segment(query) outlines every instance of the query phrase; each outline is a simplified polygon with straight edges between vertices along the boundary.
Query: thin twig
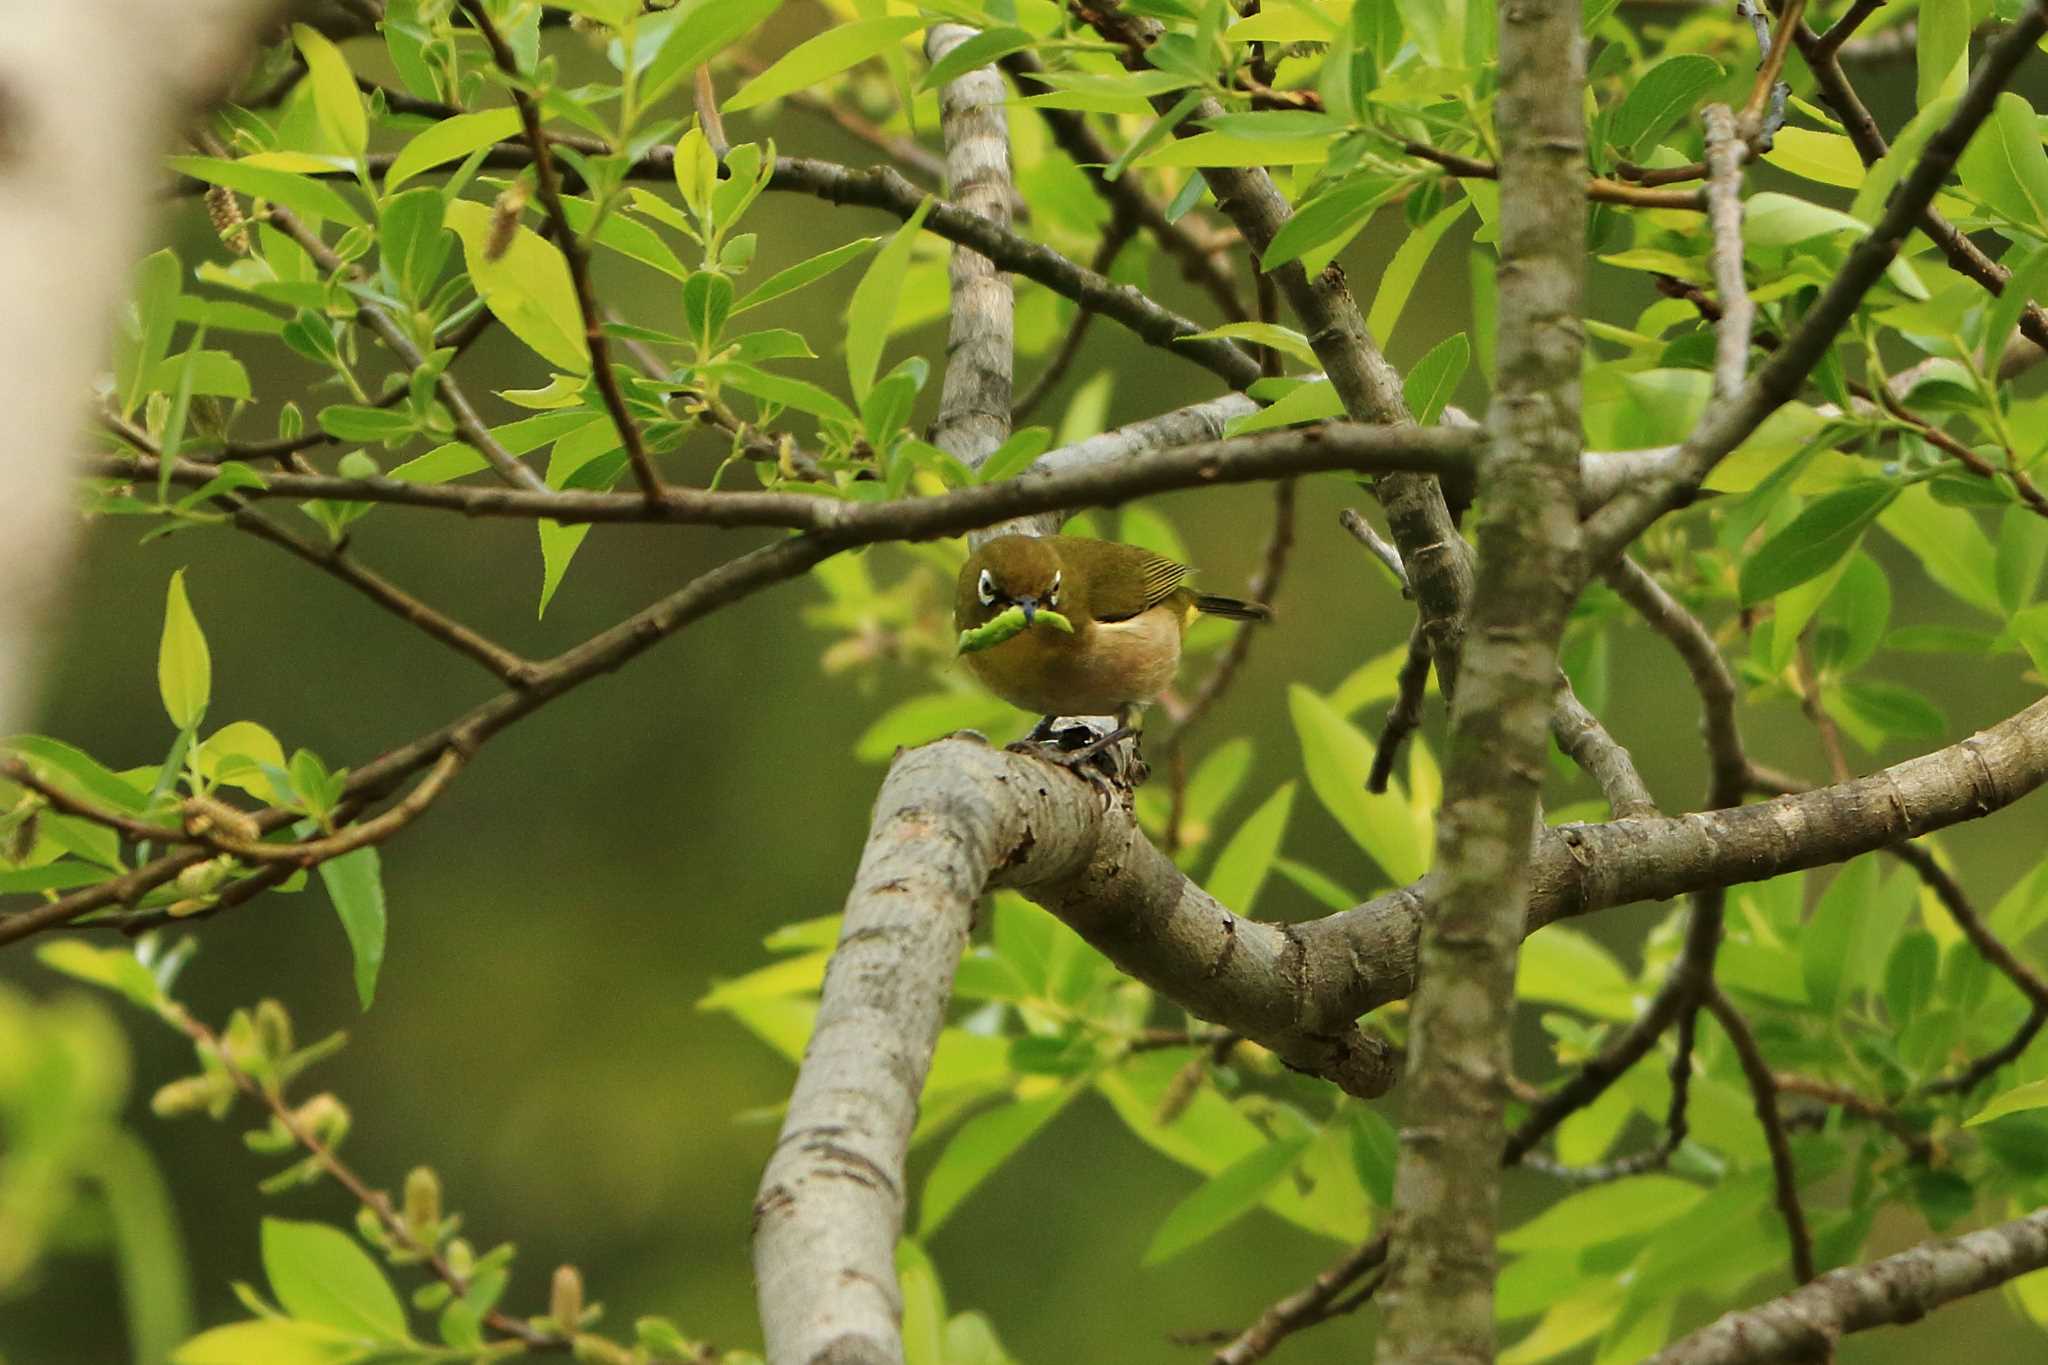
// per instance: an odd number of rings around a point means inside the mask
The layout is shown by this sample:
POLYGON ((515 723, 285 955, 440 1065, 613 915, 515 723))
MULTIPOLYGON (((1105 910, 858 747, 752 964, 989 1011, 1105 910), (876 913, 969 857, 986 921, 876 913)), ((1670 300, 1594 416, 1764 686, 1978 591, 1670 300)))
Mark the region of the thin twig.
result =
POLYGON ((1249 1365, 1268 1356, 1287 1336, 1362 1305, 1377 1286, 1377 1279, 1360 1295, 1353 1296, 1340 1307, 1339 1300, 1351 1286, 1385 1264, 1388 1254, 1388 1236, 1382 1232, 1321 1270, 1307 1286, 1273 1303, 1242 1333, 1212 1356, 1210 1365, 1249 1365))
POLYGON ((1934 1145, 1928 1136, 1890 1106, 1871 1099, 1849 1088, 1816 1078, 1788 1072, 1776 1072, 1772 1078, 1779 1093, 1798 1095, 1819 1100, 1855 1116, 1875 1122, 1893 1135, 1907 1148, 1910 1159, 1916 1164, 1927 1165, 1935 1155, 1934 1145))
POLYGON ((1737 133, 1734 117, 1725 104, 1713 104, 1705 112, 1707 154, 1710 176, 1707 187, 1709 223, 1712 235, 1712 267, 1722 313, 1718 323, 1714 389, 1718 398, 1729 400, 1739 393, 1746 377, 1748 353, 1755 312, 1744 278, 1742 183, 1741 167, 1747 150, 1737 133))
MULTIPOLYGON (((611 363, 609 344, 590 274, 589 250, 571 227, 562 201, 559 178, 537 102, 526 86, 528 79, 519 69, 517 57, 491 19, 482 0, 461 0, 461 6, 488 46, 520 114, 526 140, 533 153, 537 187, 566 262, 579 309, 593 376, 642 492, 652 501, 660 496, 662 486, 638 423, 628 408, 611 363)), ((605 205, 597 204, 593 212, 601 218, 605 205)))
MULTIPOLYGON (((437 1247, 421 1241, 388 1196, 374 1188, 301 1121, 278 1087, 261 1082, 236 1063, 234 1054, 214 1031, 180 1005, 171 1002, 159 1008, 165 1019, 191 1039, 233 1082, 236 1088, 267 1110, 276 1124, 329 1176, 375 1217, 390 1242, 426 1268, 459 1298, 469 1293, 470 1278, 455 1269, 437 1247)), ((529 1323, 495 1308, 483 1315, 483 1324, 501 1336, 518 1341, 532 1351, 567 1351, 573 1343, 558 1333, 540 1331, 529 1323)))
POLYGON ((1366 784, 1368 790, 1376 794, 1386 791, 1401 748, 1422 723, 1424 700, 1432 663, 1432 655, 1424 626, 1419 621, 1411 631, 1404 660, 1397 674, 1395 700, 1384 719, 1366 784))
POLYGON ((1816 1278, 1812 1240, 1799 1196, 1797 1174, 1778 1107, 1776 1081, 1745 1019, 1716 984, 1707 985, 1703 1003, 1722 1026, 1730 1040, 1751 1089, 1754 1105, 1770 1154, 1779 1208, 1787 1229, 1794 1278, 1803 1284, 1816 1278))

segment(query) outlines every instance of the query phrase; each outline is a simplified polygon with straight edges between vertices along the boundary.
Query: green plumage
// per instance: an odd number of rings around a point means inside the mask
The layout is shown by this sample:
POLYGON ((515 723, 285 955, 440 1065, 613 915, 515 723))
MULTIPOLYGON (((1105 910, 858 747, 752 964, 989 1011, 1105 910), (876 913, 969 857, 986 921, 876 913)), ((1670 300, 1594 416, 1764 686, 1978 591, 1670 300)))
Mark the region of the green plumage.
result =
POLYGON ((1193 591, 1189 567, 1141 547, 1083 537, 1032 537, 1011 535, 992 539, 968 558, 956 584, 955 627, 977 647, 963 654, 963 662, 989 689, 1020 706, 1047 714, 1121 714, 1154 698, 1170 684, 1179 660, 1181 638, 1197 611, 1246 620, 1264 620, 1271 614, 1261 605, 1193 591), (1007 613, 1019 613, 1028 624, 986 645, 988 623, 1007 613), (1029 624, 1033 615, 1057 612, 1073 625, 1071 634, 1029 624))

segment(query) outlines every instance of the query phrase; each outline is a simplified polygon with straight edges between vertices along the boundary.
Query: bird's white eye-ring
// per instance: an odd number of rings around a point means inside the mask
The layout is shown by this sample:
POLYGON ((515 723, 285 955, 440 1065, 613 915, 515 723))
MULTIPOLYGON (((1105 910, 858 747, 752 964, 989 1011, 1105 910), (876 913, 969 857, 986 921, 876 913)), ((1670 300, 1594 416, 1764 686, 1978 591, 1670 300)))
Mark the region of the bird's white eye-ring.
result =
POLYGON ((1049 606, 1057 608, 1059 600, 1061 581, 1061 571, 1056 571, 1052 581, 1047 600, 1049 606))
POLYGON ((980 572, 978 583, 978 594, 980 602, 985 606, 993 605, 996 597, 996 588, 991 574, 986 568, 980 572))

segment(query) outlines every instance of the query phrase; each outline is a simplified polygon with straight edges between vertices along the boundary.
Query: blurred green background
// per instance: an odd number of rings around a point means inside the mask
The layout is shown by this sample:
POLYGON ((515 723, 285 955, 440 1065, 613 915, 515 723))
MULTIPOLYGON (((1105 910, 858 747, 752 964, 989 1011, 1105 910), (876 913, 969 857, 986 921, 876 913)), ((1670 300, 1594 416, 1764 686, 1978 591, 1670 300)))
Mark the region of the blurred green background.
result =
MULTIPOLYGON (((800 581, 746 601, 543 710, 493 743, 430 814, 385 850, 391 940, 376 1008, 357 1013, 343 938, 321 892, 268 897, 203 924, 179 993, 203 1019, 272 994, 290 1005, 304 1038, 346 1027, 352 1045, 308 1079, 354 1107, 347 1157, 374 1182, 394 1190, 412 1164, 433 1164, 479 1246, 509 1238, 522 1248, 510 1308, 538 1313, 551 1266, 574 1261, 617 1327, 655 1311, 724 1346, 756 1344, 747 1249, 750 1204, 774 1120, 734 1120, 784 1099, 791 1068, 725 1017, 694 1008, 711 983, 763 965, 762 937, 778 925, 837 911, 856 861, 880 768, 855 762, 852 742, 885 707, 930 685, 916 670, 826 676, 818 657, 831 640, 799 620, 818 590, 800 581)), ((155 695, 154 658, 167 573, 182 565, 214 654, 213 723, 250 718, 338 763, 358 763, 443 721, 493 692, 492 681, 321 574, 223 531, 137 544, 139 526, 115 522, 90 532, 35 724, 118 766, 156 761, 172 737, 155 695)), ((1168 1334, 1239 1326, 1338 1252, 1262 1213, 1164 1267, 1137 1268, 1146 1240, 1196 1177, 1145 1150, 1093 1099, 1074 1105, 949 1221, 933 1245, 953 1308, 986 1309, 1012 1351, 1029 1362, 1197 1360, 1168 1334)), ((532 615, 540 562, 529 526, 386 509, 356 527, 360 558, 528 656, 547 657, 761 538, 701 529, 601 528, 589 538, 545 622, 532 615)), ((1242 678, 1194 742, 1192 758, 1235 733, 1257 742, 1257 764, 1226 825, 1299 770, 1285 685, 1331 688, 1362 660, 1405 640, 1409 616, 1383 573, 1336 526, 1337 509, 1368 499, 1344 479, 1304 481, 1294 562, 1242 678)), ((127 1115, 170 1179, 202 1324, 238 1316, 230 1281, 260 1281, 256 1227, 265 1213, 348 1224, 354 1209, 331 1185, 266 1199, 254 1186, 275 1164, 242 1150, 238 1125, 150 1117, 147 1094, 191 1066, 190 1049, 164 1027, 110 1001, 135 1051, 127 1115)), ((127 1360, 113 1268, 104 1257, 55 1253, 0 1311, 0 1353, 10 1365, 127 1360)), ((1607 718, 1668 808, 1695 802, 1704 780, 1689 685, 1669 651, 1637 630, 1616 636, 1607 718)), ((1092 373, 1114 372, 1113 423, 1215 394, 1214 379, 1099 323, 1042 422, 1092 373)), ((1263 488, 1232 488, 1160 499, 1213 588, 1237 591, 1256 565, 1271 502, 1263 488)), ((1917 1361, 1933 1346, 1990 1361, 2032 1358, 2040 1341, 1991 1294, 1916 1328, 1846 1345, 1844 1362, 1917 1361)), ((1952 739, 2009 714, 2032 697, 2016 669, 1960 669, 1933 656, 1891 655, 1887 675, 1923 689, 1947 709, 1952 739)), ((778 195, 754 212, 764 242, 755 277, 839 241, 892 227, 881 215, 778 195)), ((1990 897, 2039 853, 2039 800, 1946 837, 1972 891, 1990 897)), ((1389 349, 1406 366, 1468 319, 1464 243, 1448 239, 1389 349)), ((1286 851, 1359 886, 1376 875, 1335 824, 1307 799, 1298 804, 1286 851)), ((1808 727, 1789 703, 1745 709, 1753 751, 1804 775, 1825 771, 1808 727)), ((759 321, 804 330, 822 354, 813 377, 837 379, 836 329, 855 270, 759 321)), ((470 393, 545 382, 539 361, 498 332, 460 363, 470 393)), ((866 164, 873 154, 813 115, 789 108, 767 126, 781 149, 866 164)), ((628 316, 659 326, 673 301, 662 280, 611 260, 599 280, 628 316)), ((268 348, 240 346, 262 395, 317 407, 308 366, 268 348)), ((1296 1341, 1281 1359, 1360 1358, 1371 1312, 1296 1341)), ((17 948, 0 957, 0 984, 46 1000, 74 990, 17 948)), ((1931 620, 1941 604, 1902 557, 1894 557, 1895 625, 1931 620)), ((1636 276, 1595 268, 1598 314, 1625 322, 1647 301, 1636 276)), ((1395 222, 1364 234, 1344 262, 1363 295, 1400 236, 1395 222)), ((216 249, 195 205, 180 206, 161 226, 188 265, 216 249)), ((1638 906, 1584 924, 1627 955, 1656 911, 1638 906)), ((1511 1176, 1509 1221, 1560 1192, 1538 1176, 1511 1176)), ((896 340, 888 354, 944 359, 942 323, 896 340)), ((1155 293, 1193 316, 1208 315, 1169 266, 1154 268, 1155 293)), ((1879 1226, 1872 1255, 1926 1235, 1905 1215, 1879 1226)), ((1261 912, 1309 915, 1307 898, 1276 881, 1261 912)), ((675 477, 703 478, 712 457, 693 446, 669 465, 675 477)), ((908 561, 879 550, 877 574, 892 581, 908 561)), ((1533 1072, 1542 1052, 1532 1021, 1522 1055, 1533 1072)), ((1484 390, 1469 377, 1460 401, 1483 406, 1484 390)), ((237 431, 265 435, 268 406, 237 431)))

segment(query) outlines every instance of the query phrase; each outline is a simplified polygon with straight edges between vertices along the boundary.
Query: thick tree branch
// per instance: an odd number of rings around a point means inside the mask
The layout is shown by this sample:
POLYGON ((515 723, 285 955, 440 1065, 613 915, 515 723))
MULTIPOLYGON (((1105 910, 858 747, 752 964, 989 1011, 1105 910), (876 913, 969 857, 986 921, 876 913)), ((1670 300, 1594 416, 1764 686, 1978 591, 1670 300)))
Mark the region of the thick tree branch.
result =
MULTIPOLYGON (((1491 1364, 1494 1354, 1500 1122, 1506 1098, 1516 963, 1529 891, 1530 829, 1536 827, 1553 710, 1559 694, 1558 646, 1578 588, 1580 401, 1585 242, 1582 9, 1577 0, 1520 0, 1499 10, 1501 88, 1495 116, 1501 142, 1498 364, 1489 422, 1495 445, 1482 471, 1477 577, 1452 706, 1434 872, 1418 948, 1418 983, 1412 1006, 1407 1092, 1390 1233, 1400 1252, 1388 1271, 1378 1361, 1491 1364)), ((1616 804, 1632 807, 1635 797, 1622 789, 1616 804)))
POLYGON ((2048 1208, 2002 1224, 1954 1238, 1931 1242, 1870 1264, 1828 1272, 1804 1287, 1752 1309, 1731 1313, 1660 1351, 1645 1365, 1765 1365, 1822 1358, 1843 1335, 1876 1327, 1912 1323, 1942 1305, 1997 1286, 2017 1276, 2048 1265, 2048 1208))

